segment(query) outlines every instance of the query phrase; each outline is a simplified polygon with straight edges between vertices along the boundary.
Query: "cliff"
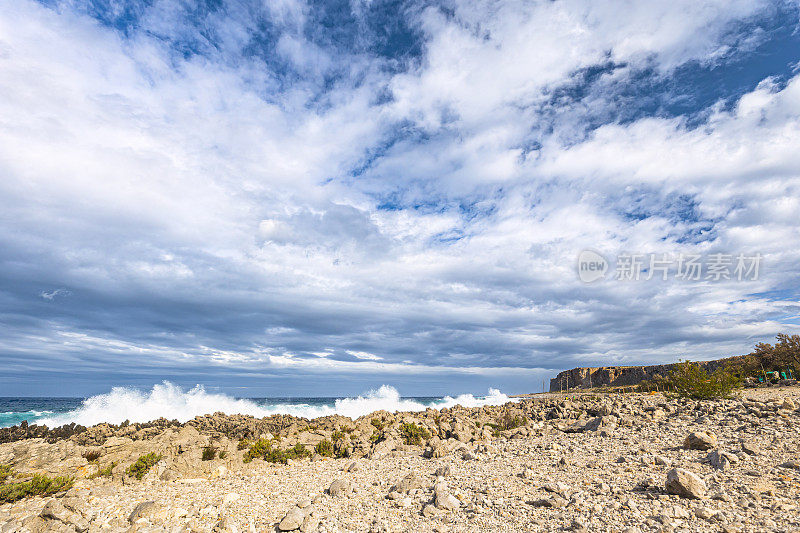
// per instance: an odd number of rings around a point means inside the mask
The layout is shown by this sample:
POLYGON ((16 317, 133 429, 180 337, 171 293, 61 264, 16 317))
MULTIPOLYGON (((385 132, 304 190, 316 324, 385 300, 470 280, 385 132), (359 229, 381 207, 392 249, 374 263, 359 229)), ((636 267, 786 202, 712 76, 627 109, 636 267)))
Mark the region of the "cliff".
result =
MULTIPOLYGON (((580 367, 560 372, 557 376, 550 381, 550 392, 558 392, 578 388, 632 386, 648 380, 668 377, 670 373, 677 363, 645 366, 580 367)), ((733 362, 743 356, 737 356, 717 360, 697 362, 700 366, 709 372, 733 362)))

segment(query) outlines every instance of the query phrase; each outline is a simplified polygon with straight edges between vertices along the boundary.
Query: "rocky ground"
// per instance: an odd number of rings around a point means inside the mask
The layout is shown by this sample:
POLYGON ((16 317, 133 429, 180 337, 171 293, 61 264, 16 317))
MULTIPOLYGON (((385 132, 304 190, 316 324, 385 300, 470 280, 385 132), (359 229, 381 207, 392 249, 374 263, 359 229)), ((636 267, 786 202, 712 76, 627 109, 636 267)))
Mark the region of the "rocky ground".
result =
POLYGON ((35 472, 76 477, 73 488, 64 493, 0 504, 0 532, 32 531, 321 531, 800 531, 800 387, 744 390, 737 399, 699 402, 671 399, 660 394, 592 395, 528 398, 507 406, 391 414, 382 411, 354 421, 340 416, 311 421, 290 417, 254 418, 216 414, 185 423, 159 421, 153 424, 80 428, 55 433, 41 428, 18 428, 1 433, 0 464, 13 466, 14 476, 5 483, 21 481, 35 472), (312 450, 322 440, 334 443, 334 452, 347 458, 331 458, 315 455, 278 464, 244 459, 249 449, 240 439, 269 438, 276 448, 286 449, 299 443, 312 450), (162 457, 139 481, 127 469, 141 456, 152 451, 162 457), (213 446, 215 458, 203 461, 203 449, 213 446), (428 432, 411 432, 405 422, 428 432), (420 434, 420 445, 406 444, 420 434))

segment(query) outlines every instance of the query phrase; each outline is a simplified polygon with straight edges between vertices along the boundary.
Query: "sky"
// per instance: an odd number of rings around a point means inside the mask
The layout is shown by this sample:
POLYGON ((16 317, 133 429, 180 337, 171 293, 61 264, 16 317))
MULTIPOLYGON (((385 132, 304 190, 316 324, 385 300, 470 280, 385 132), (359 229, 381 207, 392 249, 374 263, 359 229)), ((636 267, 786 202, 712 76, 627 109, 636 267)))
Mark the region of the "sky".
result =
POLYGON ((621 0, 307 1, 17 0, 0 6, 0 396, 86 396, 121 385, 149 387, 164 380, 244 396, 331 396, 355 394, 388 383, 407 395, 537 391, 556 371, 577 366, 633 365, 716 358, 749 352, 754 344, 800 329, 800 6, 796 1, 686 0, 639 2, 621 0), (713 255, 758 258, 758 276, 679 279, 677 257, 700 256, 707 269, 713 255), (578 255, 586 249, 609 261, 606 276, 588 284, 578 276, 578 255), (644 258, 643 279, 615 279, 626 255, 644 258), (675 261, 665 280, 649 264, 650 253, 675 261))

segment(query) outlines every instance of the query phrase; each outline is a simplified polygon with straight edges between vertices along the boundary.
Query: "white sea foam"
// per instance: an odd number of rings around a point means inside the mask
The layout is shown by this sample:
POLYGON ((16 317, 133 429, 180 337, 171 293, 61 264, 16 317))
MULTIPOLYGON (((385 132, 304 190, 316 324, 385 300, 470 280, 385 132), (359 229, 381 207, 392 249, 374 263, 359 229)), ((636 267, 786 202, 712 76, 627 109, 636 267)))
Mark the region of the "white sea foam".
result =
POLYGON ((241 414, 263 417, 276 414, 288 414, 309 418, 338 414, 354 418, 380 410, 394 411, 422 411, 429 407, 440 408, 462 405, 468 407, 503 404, 512 400, 496 389, 491 389, 486 397, 478 397, 468 394, 452 397, 446 397, 428 402, 402 398, 395 388, 385 385, 354 398, 341 398, 324 405, 312 405, 305 403, 291 403, 269 404, 247 399, 238 399, 224 394, 207 392, 201 384, 187 391, 166 381, 147 392, 125 387, 115 387, 108 393, 90 397, 77 409, 55 416, 38 419, 36 423, 54 427, 73 422, 86 426, 104 422, 118 424, 126 420, 133 422, 146 422, 162 417, 171 420, 175 419, 184 422, 196 416, 218 412, 229 414, 241 414))

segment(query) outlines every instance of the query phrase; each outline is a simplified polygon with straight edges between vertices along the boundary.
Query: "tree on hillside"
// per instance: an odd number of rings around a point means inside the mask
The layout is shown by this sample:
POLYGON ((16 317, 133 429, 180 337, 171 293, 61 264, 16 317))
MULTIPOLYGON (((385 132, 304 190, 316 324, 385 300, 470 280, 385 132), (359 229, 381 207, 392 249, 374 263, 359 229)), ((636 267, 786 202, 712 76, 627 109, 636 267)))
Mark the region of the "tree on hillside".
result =
POLYGON ((755 350, 748 356, 754 357, 766 370, 782 370, 793 367, 795 376, 800 368, 800 335, 790 335, 781 333, 777 335, 777 341, 774 346, 768 343, 760 343, 755 346, 755 350))

